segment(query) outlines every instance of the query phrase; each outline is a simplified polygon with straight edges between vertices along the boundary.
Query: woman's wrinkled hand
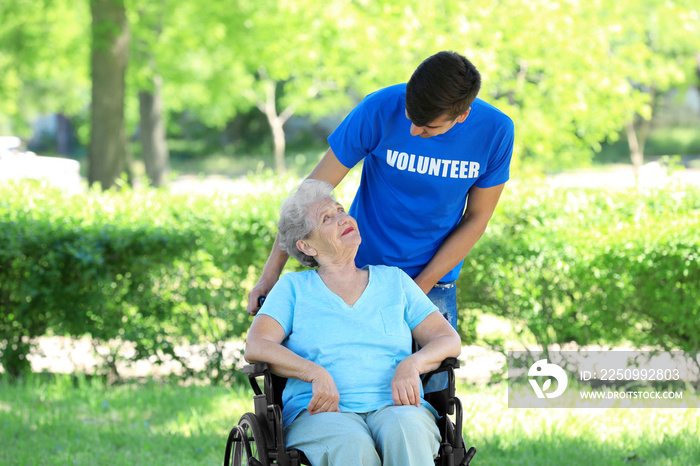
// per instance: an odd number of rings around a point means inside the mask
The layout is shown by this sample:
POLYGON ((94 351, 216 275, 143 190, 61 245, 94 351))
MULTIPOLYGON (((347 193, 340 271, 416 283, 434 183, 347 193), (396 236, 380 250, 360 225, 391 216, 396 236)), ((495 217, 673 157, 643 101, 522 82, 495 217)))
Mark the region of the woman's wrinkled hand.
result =
POLYGON ((339 394, 333 378, 329 372, 320 366, 319 369, 312 379, 312 390, 313 396, 307 408, 311 415, 324 412, 340 412, 339 405, 339 394))
POLYGON ((396 369, 391 384, 393 401, 395 406, 406 405, 420 406, 421 402, 420 389, 420 373, 418 368, 413 362, 411 356, 400 362, 396 369))

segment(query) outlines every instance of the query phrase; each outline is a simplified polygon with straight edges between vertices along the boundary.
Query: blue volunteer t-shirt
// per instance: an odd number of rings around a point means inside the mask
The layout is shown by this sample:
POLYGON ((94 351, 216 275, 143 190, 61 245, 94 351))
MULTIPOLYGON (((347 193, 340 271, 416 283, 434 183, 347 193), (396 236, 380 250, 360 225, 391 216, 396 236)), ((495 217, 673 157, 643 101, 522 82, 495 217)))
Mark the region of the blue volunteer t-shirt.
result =
MULTIPOLYGON (((357 221, 362 240, 356 259, 356 265, 379 264, 397 266, 415 279, 463 217, 468 190, 473 186, 487 188, 505 183, 509 178, 509 167, 513 148, 514 132, 512 119, 483 100, 476 99, 466 120, 441 135, 425 139, 410 135, 411 122, 405 115, 405 83, 383 89, 369 95, 355 108, 329 137, 329 144, 340 162, 349 169, 364 159, 361 183, 349 212, 357 221)), ((461 262, 440 281, 456 280, 462 266, 461 262)))
MULTIPOLYGON (((437 308, 408 276, 397 267, 369 266, 369 284, 354 306, 349 306, 337 295, 329 290, 315 270, 284 274, 270 292, 258 314, 272 317, 282 326, 286 335, 283 345, 298 355, 322 366, 332 375, 340 395, 339 407, 342 412, 367 413, 392 404, 391 383, 397 364, 412 353, 412 330, 437 308)), ((285 428, 307 407, 312 397, 312 384, 295 379, 289 379, 283 393, 283 424, 285 428)), ((424 400, 424 405, 436 415, 434 409, 424 400)))

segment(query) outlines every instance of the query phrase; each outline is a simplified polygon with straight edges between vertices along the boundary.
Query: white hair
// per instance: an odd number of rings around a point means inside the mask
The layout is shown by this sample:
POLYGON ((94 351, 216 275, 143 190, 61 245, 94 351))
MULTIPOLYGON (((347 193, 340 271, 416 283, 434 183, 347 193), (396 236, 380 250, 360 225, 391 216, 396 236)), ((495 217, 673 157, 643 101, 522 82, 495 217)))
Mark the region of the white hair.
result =
POLYGON ((295 244, 300 240, 307 239, 314 228, 314 223, 307 216, 309 207, 317 201, 325 199, 335 199, 332 193, 333 188, 328 182, 312 179, 305 179, 283 203, 280 210, 280 218, 278 224, 278 228, 281 250, 294 257, 303 265, 314 267, 318 266, 316 259, 302 252, 295 244))

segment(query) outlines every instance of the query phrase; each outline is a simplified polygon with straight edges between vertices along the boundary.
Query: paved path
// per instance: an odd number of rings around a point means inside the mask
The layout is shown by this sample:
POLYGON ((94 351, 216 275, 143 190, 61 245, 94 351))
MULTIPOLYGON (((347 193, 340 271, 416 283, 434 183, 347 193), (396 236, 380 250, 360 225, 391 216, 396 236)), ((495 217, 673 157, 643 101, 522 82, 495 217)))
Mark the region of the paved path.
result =
MULTIPOLYGON (((89 338, 75 339, 64 337, 43 337, 38 339, 37 350, 29 357, 33 372, 72 373, 76 371, 91 374, 98 366, 102 365, 105 358, 118 347, 119 342, 114 341, 111 345, 93 348, 89 338)), ((490 381, 492 372, 499 372, 505 363, 503 355, 483 347, 473 346, 464 346, 460 359, 463 365, 457 372, 457 377, 471 383, 486 383, 490 381)), ((182 374, 182 367, 179 362, 171 361, 158 365, 148 360, 141 360, 131 364, 120 361, 117 366, 120 376, 127 378, 161 377, 172 373, 182 374)), ((199 345, 175 347, 176 354, 188 361, 188 366, 195 369, 205 369, 205 360, 201 355, 201 351, 212 351, 213 347, 207 348, 199 345)), ((225 345, 224 358, 231 366, 239 359, 244 346, 243 342, 232 342, 225 345)), ((133 346, 128 344, 123 346, 119 352, 124 358, 133 354, 133 346)))

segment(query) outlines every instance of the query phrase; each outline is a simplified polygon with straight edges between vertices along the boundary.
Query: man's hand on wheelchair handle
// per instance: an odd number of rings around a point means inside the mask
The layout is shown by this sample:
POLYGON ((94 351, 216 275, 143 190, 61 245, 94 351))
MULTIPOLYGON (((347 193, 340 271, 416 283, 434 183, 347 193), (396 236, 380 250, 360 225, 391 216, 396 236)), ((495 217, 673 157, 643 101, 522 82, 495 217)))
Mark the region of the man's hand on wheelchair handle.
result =
POLYGON ((400 362, 395 371, 392 381, 392 398, 395 406, 406 405, 420 406, 421 402, 420 389, 420 371, 410 356, 400 362))
POLYGON ((323 412, 340 412, 339 405, 339 393, 332 376, 327 370, 319 366, 311 381, 312 385, 312 390, 313 396, 307 408, 311 415, 323 412))
POLYGON ((251 291, 249 292, 248 297, 249 301, 246 310, 247 313, 253 316, 257 314, 261 306, 260 302, 260 298, 265 297, 270 291, 274 285, 274 282, 271 283, 262 276, 260 279, 251 291))

